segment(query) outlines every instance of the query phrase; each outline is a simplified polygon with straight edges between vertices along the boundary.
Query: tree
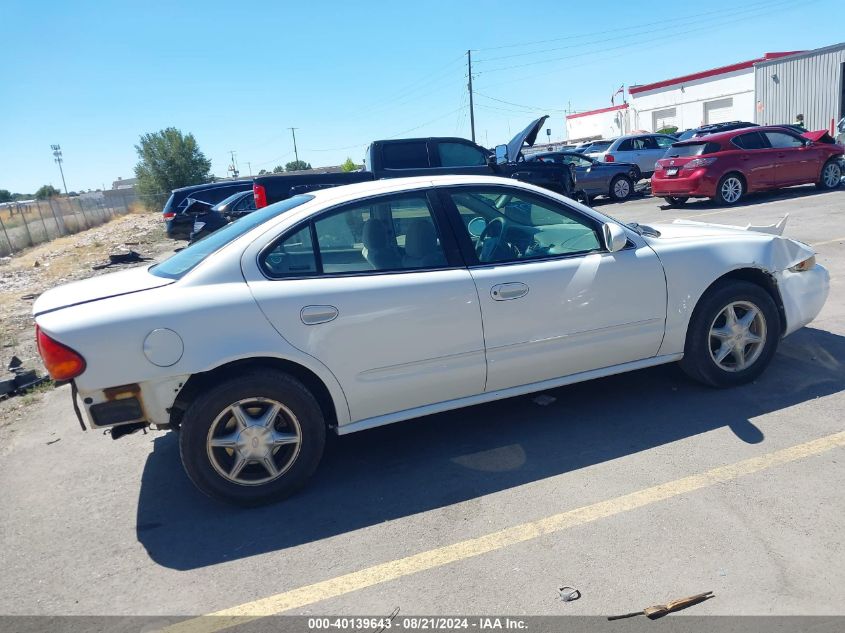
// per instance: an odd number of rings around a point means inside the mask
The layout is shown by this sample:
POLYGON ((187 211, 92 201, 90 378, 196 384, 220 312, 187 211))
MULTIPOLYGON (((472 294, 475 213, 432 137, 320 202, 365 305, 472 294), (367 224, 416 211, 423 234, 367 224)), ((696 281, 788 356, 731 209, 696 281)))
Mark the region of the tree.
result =
POLYGON ((272 172, 275 173, 280 173, 284 172, 284 167, 280 166, 282 165, 277 165, 277 166, 273 168, 272 172))
POLYGON ((8 190, 0 189, 0 203, 9 202, 13 200, 13 194, 8 190))
POLYGON ((60 191, 51 185, 44 185, 38 189, 35 194, 35 198, 39 200, 44 200, 56 196, 60 195, 60 191))
POLYGON ((265 169, 261 169, 258 174, 260 176, 267 175, 269 172, 265 169))
POLYGON ((350 172, 359 170, 362 166, 355 164, 353 160, 349 156, 341 166, 342 172, 350 172))
POLYGON ((291 171, 308 170, 312 168, 310 164, 301 160, 297 160, 286 163, 285 167, 285 171, 291 171))
POLYGON ((678 131, 678 127, 676 126, 667 126, 662 128, 655 133, 660 134, 673 134, 678 131))
POLYGON ((193 134, 184 134, 178 129, 171 127, 152 133, 148 133, 140 137, 140 142, 135 147, 139 160, 135 168, 135 174, 138 179, 137 190, 143 199, 150 200, 168 195, 171 190, 187 186, 209 182, 211 163, 200 150, 193 134))

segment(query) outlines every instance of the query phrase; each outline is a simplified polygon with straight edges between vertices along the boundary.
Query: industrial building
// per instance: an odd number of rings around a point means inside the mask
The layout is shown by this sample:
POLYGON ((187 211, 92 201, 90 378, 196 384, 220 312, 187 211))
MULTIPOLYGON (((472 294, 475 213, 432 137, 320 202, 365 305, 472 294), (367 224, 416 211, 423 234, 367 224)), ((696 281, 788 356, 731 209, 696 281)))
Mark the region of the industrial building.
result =
POLYGON ((756 105, 754 122, 762 124, 792 123, 798 113, 803 114, 806 129, 830 129, 845 116, 845 42, 835 45, 757 63, 754 67, 756 105))
POLYGON ((567 115, 566 120, 568 139, 575 141, 614 137, 635 131, 657 132, 666 128, 688 129, 707 124, 738 120, 769 124, 793 123, 797 114, 804 114, 806 128, 811 129, 829 129, 845 115, 845 43, 808 51, 767 53, 759 58, 641 85, 629 86, 629 99, 620 105, 567 115))

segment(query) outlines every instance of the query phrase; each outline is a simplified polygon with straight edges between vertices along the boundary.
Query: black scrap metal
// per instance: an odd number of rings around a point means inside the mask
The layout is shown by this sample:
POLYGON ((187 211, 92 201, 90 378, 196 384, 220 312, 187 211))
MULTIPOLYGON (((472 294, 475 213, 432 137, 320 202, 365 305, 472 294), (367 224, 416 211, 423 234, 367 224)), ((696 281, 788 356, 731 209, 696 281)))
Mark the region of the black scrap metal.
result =
POLYGON ((111 254, 109 256, 109 262, 92 266, 92 269, 99 270, 118 265, 138 263, 150 260, 150 258, 144 257, 135 251, 130 250, 127 252, 111 254))

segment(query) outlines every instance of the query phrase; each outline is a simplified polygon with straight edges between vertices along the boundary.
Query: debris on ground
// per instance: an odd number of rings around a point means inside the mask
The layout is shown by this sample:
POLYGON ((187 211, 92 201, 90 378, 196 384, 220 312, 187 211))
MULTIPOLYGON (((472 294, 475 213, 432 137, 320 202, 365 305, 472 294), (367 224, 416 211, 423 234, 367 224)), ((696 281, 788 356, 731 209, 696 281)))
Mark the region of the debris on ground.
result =
POLYGON ((109 254, 109 262, 98 264, 92 266, 92 270, 99 270, 118 265, 139 263, 144 261, 148 261, 151 258, 143 257, 135 251, 131 249, 127 251, 117 252, 109 254))
POLYGON ((43 376, 39 377, 36 370, 28 370, 23 367, 23 363, 17 356, 13 356, 7 368, 12 373, 12 377, 0 380, 0 400, 17 395, 21 395, 31 389, 49 381, 49 376, 43 376))
POLYGON ((656 619, 664 616, 670 613, 681 610, 707 600, 714 597, 712 590, 706 592, 683 598, 677 599, 665 604, 652 606, 639 611, 607 617, 608 620, 615 620, 622 619, 644 615, 651 619, 656 619))
POLYGON ((532 399, 534 403, 540 406, 547 406, 551 404, 556 401, 556 397, 546 394, 542 394, 537 396, 532 399))
POLYGON ((577 600, 581 597, 581 592, 576 588, 569 586, 566 585, 559 587, 559 599, 565 602, 569 602, 577 600))

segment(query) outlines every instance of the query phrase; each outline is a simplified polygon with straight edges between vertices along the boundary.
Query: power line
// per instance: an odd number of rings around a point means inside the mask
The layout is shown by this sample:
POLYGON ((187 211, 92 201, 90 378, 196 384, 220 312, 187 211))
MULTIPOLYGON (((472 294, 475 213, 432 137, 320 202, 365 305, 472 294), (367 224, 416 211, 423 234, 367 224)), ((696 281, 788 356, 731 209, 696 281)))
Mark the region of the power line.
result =
MULTIPOLYGON (((536 60, 519 64, 482 69, 477 73, 480 75, 542 64, 548 64, 565 60, 594 55, 595 51, 589 50, 569 55, 536 60)), ((725 13, 716 20, 722 23, 725 18, 733 18, 750 13, 749 17, 762 13, 770 13, 772 9, 795 4, 790 0, 781 0, 781 2, 767 4, 764 12, 759 8, 743 9, 730 13, 725 13)), ((660 41, 664 42, 677 37, 712 29, 712 24, 703 24, 699 20, 695 28, 672 32, 660 41)), ((602 47, 603 51, 621 50, 635 47, 641 50, 642 44, 637 42, 610 47, 602 47)), ((571 47, 564 46, 559 49, 551 49, 543 51, 535 51, 529 54, 539 54, 571 47)), ((604 40, 596 42, 586 42, 584 46, 596 43, 604 43, 608 40, 604 40)), ((647 32, 635 34, 639 36, 646 35, 647 32)), ((658 29, 650 32, 664 31, 666 29, 658 29)), ((488 59, 478 62, 492 61, 488 59)), ((614 39, 623 39, 629 36, 614 39)))
MULTIPOLYGON (((667 18, 657 21, 599 31, 570 35, 562 37, 547 39, 489 47, 474 49, 475 52, 513 48, 563 41, 625 31, 650 26, 665 26, 680 21, 686 21, 710 15, 721 15, 725 14, 725 10, 716 10, 672 18, 667 18)), ((761 6, 765 6, 769 4, 768 0, 747 5, 748 7, 761 6)))

